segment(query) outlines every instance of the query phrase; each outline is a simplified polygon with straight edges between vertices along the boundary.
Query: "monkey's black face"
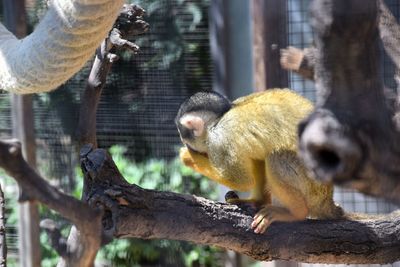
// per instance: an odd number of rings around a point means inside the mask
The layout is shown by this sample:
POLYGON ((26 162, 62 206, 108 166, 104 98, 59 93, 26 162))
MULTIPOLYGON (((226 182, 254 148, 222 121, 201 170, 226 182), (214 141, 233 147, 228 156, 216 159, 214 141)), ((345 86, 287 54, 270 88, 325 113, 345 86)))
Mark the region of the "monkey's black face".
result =
POLYGON ((191 150, 195 151, 195 150, 190 144, 190 143, 195 142, 195 138, 194 131, 185 127, 178 122, 176 122, 176 125, 178 129, 182 143, 186 146, 191 150))
POLYGON ((177 123, 177 127, 180 134, 182 140, 193 140, 195 139, 194 132, 192 129, 189 129, 185 127, 178 122, 177 123))
POLYGON ((179 132, 182 143, 190 150, 194 151, 195 152, 206 154, 206 146, 204 141, 203 139, 205 138, 199 138, 195 136, 194 131, 185 127, 178 122, 177 125, 176 123, 179 132))

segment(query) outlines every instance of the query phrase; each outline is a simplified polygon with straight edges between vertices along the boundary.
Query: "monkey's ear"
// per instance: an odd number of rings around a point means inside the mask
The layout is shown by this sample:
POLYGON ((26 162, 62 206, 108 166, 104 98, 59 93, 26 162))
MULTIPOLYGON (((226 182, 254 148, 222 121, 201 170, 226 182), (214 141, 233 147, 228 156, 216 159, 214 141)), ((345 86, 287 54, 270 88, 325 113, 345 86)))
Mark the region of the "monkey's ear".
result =
POLYGON ((180 124, 186 128, 193 131, 195 137, 198 137, 202 135, 204 131, 204 125, 205 123, 203 119, 199 116, 191 114, 186 114, 179 120, 180 124))

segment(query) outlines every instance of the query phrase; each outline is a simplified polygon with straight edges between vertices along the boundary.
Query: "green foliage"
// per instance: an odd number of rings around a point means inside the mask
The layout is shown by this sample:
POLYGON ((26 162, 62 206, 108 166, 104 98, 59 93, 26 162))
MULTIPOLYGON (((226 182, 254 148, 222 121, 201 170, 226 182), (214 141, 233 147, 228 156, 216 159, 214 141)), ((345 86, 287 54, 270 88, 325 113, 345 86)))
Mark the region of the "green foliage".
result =
POLYGON ((183 242, 167 240, 151 240, 145 241, 137 239, 125 240, 115 240, 110 244, 103 248, 98 254, 98 258, 108 259, 112 259, 112 263, 114 267, 135 266, 203 266, 218 266, 218 254, 220 251, 216 248, 212 247, 198 246, 183 242))
POLYGON ((43 267, 49 267, 56 266, 59 260, 59 256, 55 250, 51 247, 49 239, 47 234, 46 233, 42 231, 40 234, 40 238, 42 258, 41 265, 43 267))
POLYGON ((152 159, 142 162, 135 162, 124 156, 127 150, 125 147, 118 145, 111 147, 109 151, 113 158, 113 159, 121 173, 129 183, 136 184, 146 189, 165 190, 176 192, 189 193, 201 195, 211 199, 218 199, 218 194, 214 183, 208 179, 204 179, 200 174, 196 173, 191 169, 183 165, 178 158, 171 161, 167 161, 162 159, 152 159))
MULTIPOLYGON (((142 240, 138 239, 120 240, 116 240, 102 248, 98 255, 98 261, 111 261, 114 266, 194 266, 219 266, 218 263, 219 250, 216 248, 196 245, 185 242, 166 240, 142 240)), ((114 146, 110 148, 110 152, 118 168, 123 176, 130 182, 148 189, 164 190, 187 193, 195 193, 213 199, 217 199, 217 192, 215 188, 215 184, 181 164, 178 158, 169 162, 164 160, 152 159, 144 162, 136 163, 127 159, 124 155, 127 149, 122 146, 114 146)))

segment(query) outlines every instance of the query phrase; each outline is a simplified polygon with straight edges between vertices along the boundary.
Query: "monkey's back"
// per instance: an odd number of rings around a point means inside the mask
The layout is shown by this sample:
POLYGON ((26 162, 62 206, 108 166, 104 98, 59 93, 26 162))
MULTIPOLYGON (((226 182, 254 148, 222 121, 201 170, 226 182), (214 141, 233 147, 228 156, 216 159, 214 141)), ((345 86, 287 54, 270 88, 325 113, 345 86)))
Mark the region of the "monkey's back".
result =
POLYGON ((259 161, 265 161, 270 155, 284 151, 297 151, 297 124, 310 113, 313 107, 310 101, 288 89, 272 89, 267 91, 253 94, 240 98, 233 102, 233 107, 227 112, 213 125, 209 127, 207 141, 209 147, 208 154, 210 161, 218 170, 221 177, 224 177, 226 185, 235 190, 246 191, 250 190, 253 186, 252 174, 255 170, 253 166, 254 160, 259 161))
POLYGON ((222 136, 210 142, 220 142, 220 148, 229 150, 233 149, 238 153, 247 153, 248 156, 262 160, 270 153, 281 150, 293 150, 297 149, 297 129, 298 123, 310 113, 313 107, 310 101, 291 90, 287 89, 271 89, 266 91, 239 98, 233 102, 233 108, 225 114, 213 129, 216 136, 222 136), (235 144, 239 146, 235 149, 231 144, 235 144), (232 133, 225 136, 226 132, 232 133), (223 129, 230 129, 226 131, 223 129))

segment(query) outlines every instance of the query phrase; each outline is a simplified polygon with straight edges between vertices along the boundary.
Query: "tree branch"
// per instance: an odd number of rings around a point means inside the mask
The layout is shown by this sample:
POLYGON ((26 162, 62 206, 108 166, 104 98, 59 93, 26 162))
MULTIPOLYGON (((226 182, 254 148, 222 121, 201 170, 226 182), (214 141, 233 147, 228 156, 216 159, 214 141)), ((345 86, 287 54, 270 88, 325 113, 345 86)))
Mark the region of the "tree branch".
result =
MULTIPOLYGON (((104 216, 99 223, 98 219, 100 213, 93 210, 84 203, 63 194, 46 184, 23 160, 15 143, 0 142, 0 165, 24 187, 28 186, 32 190, 27 190, 31 199, 37 199, 65 216, 77 225, 82 238, 95 239, 102 232, 97 225, 101 225, 106 233, 117 238, 135 237, 144 238, 163 238, 184 240, 204 244, 211 244, 234 250, 260 260, 285 259, 305 262, 336 263, 387 263, 400 259, 400 217, 399 213, 362 221, 340 220, 342 221, 315 220, 293 223, 275 223, 270 227, 265 235, 257 235, 249 228, 255 211, 247 207, 239 207, 222 203, 217 203, 198 197, 167 192, 161 192, 142 189, 136 186, 127 184, 120 174, 112 160, 105 150, 86 147, 81 154, 81 160, 86 179, 91 180, 92 186, 85 196, 90 205, 102 208, 104 216)), ((86 262, 69 260, 67 266, 88 266, 86 262)), ((75 252, 67 248, 68 258, 75 252)), ((91 248, 82 251, 98 251, 91 248)))
MULTIPOLYGON (((379 23, 378 25, 380 37, 383 43, 383 47, 389 56, 393 61, 397 70, 400 69, 400 25, 398 24, 396 19, 390 11, 383 0, 378 0, 379 6, 379 23)), ((281 55, 280 62, 283 69, 293 71, 298 74, 307 79, 314 80, 314 70, 316 62, 317 52, 315 47, 312 46, 304 49, 292 47, 288 47, 285 49, 281 49, 281 55)), ((398 72, 396 74, 398 77, 398 72)))
POLYGON ((90 207, 86 204, 70 196, 63 193, 50 185, 31 168, 22 156, 20 143, 13 141, 0 141, 0 166, 11 176, 15 179, 31 201, 38 201, 46 205, 50 208, 58 212, 64 217, 72 222, 84 234, 82 240, 82 246, 86 248, 85 250, 76 251, 73 247, 68 247, 68 258, 69 266, 89 266, 87 262, 93 262, 95 256, 101 242, 101 223, 102 213, 90 207))
POLYGON ((55 0, 51 2, 49 9, 32 34, 20 41, 0 23, 0 66, 4 67, 0 70, 0 88, 12 92, 22 94, 42 92, 53 90, 70 78, 75 73, 81 69, 94 52, 109 31, 119 13, 123 0, 100 1, 96 0, 55 0))
POLYGON ((199 197, 188 195, 150 190, 146 190, 134 185, 127 184, 115 166, 110 156, 103 149, 89 150, 82 154, 81 161, 85 175, 89 176, 94 185, 88 193, 88 202, 98 202, 106 213, 102 220, 105 231, 117 238, 125 238, 132 237, 148 239, 162 238, 188 241, 202 244, 215 245, 242 253, 259 260, 269 260, 280 259, 314 263, 389 263, 400 259, 400 212, 385 216, 372 216, 361 221, 343 220, 308 220, 303 222, 289 223, 274 223, 264 235, 254 234, 250 226, 255 210, 247 206, 240 207, 223 203, 218 203, 199 197))

